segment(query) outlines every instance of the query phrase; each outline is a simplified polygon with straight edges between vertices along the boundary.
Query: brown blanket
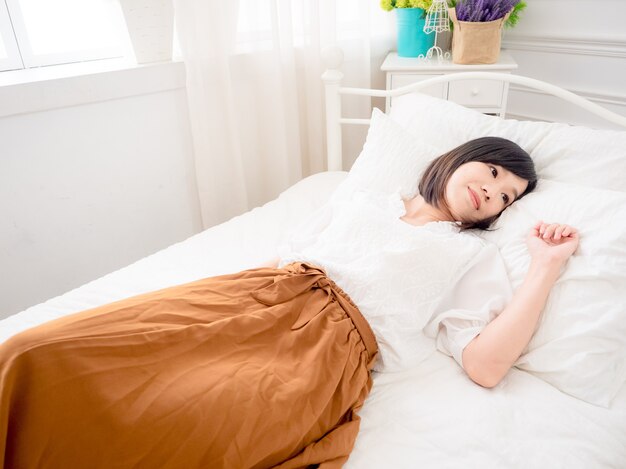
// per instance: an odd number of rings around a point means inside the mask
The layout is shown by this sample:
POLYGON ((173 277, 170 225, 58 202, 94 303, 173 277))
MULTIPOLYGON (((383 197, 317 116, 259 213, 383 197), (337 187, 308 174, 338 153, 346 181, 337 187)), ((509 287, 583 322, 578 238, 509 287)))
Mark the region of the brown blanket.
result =
POLYGON ((361 407, 372 385, 370 374, 377 352, 374 336, 355 305, 319 268, 295 262, 282 269, 259 268, 206 279, 145 294, 62 318, 24 332, 0 345, 0 466, 6 468, 226 468, 305 467, 318 464, 326 468, 339 467, 347 460, 358 432, 359 418, 355 411, 361 407))

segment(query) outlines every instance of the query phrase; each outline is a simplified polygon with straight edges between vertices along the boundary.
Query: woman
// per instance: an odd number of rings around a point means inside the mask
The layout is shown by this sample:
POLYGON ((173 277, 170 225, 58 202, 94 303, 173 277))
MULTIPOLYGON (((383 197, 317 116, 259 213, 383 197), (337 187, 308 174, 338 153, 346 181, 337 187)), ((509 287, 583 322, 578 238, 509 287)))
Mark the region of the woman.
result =
POLYGON ((579 241, 574 228, 538 222, 527 238, 532 261, 525 281, 510 299, 506 290, 506 273, 494 247, 484 244, 469 228, 486 228, 507 207, 535 187, 536 177, 530 156, 511 141, 490 137, 471 141, 434 160, 424 173, 416 197, 404 201, 399 195, 352 190, 350 197, 334 197, 319 217, 312 218, 308 232, 302 231, 281 248, 279 264, 206 279, 131 298, 57 320, 19 334, 0 346, 0 459, 6 467, 185 467, 339 467, 347 460, 359 429, 358 411, 372 386, 371 368, 385 371, 416 365, 437 348, 453 356, 477 384, 491 388, 504 376, 528 343, 552 285, 579 241))

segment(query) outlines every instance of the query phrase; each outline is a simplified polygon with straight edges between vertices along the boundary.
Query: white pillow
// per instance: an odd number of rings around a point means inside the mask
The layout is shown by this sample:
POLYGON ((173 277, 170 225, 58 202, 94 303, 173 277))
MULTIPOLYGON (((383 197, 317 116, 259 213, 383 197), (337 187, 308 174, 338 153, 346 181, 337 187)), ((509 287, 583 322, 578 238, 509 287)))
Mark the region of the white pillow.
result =
POLYGON ((516 288, 521 284, 526 274, 530 260, 525 241, 526 235, 537 220, 570 224, 580 232, 580 246, 571 258, 552 291, 534 335, 515 366, 533 374, 564 392, 590 403, 607 407, 626 380, 626 194, 553 181, 541 180, 536 189, 506 210, 494 226, 495 230, 478 235, 496 244, 502 253, 512 285, 516 288))
POLYGON ((365 189, 384 192, 392 192, 398 189, 404 198, 412 197, 417 193, 419 178, 429 162, 441 154, 440 150, 413 136, 377 108, 373 108, 370 126, 363 149, 351 168, 347 178, 339 186, 333 194, 333 198, 347 197, 347 193, 355 189, 365 189))
POLYGON ((497 136, 509 139, 517 143, 531 155, 541 177, 552 180, 626 192, 626 131, 600 130, 558 123, 520 121, 485 115, 452 102, 419 93, 414 93, 395 98, 389 116, 424 142, 433 145, 442 153, 471 139, 486 136, 497 136))
MULTIPOLYGON (((501 248, 513 285, 518 287, 526 272, 529 259, 524 239, 531 226, 539 219, 568 223, 580 230, 581 243, 578 251, 568 262, 564 272, 551 294, 536 333, 516 365, 565 392, 593 404, 607 407, 626 379, 626 305, 626 194, 552 181, 541 181, 540 187, 505 211, 493 232, 478 232, 501 248)), ((378 109, 374 109, 365 145, 346 179, 339 186, 332 197, 342 197, 356 189, 391 191, 399 189, 405 198, 415 195, 421 173, 429 162, 443 151, 410 133, 378 109)), ((519 123, 520 140, 531 146, 546 137, 545 128, 519 123)), ((439 128, 441 141, 454 141, 449 147, 465 141, 462 127, 453 125, 439 128)), ((587 166, 578 160, 574 168, 583 171, 587 166)), ((471 131, 472 138, 482 136, 476 129, 471 131)), ((586 162, 592 163, 596 155, 587 155, 586 162)), ((446 107, 446 101, 435 100, 446 107)))

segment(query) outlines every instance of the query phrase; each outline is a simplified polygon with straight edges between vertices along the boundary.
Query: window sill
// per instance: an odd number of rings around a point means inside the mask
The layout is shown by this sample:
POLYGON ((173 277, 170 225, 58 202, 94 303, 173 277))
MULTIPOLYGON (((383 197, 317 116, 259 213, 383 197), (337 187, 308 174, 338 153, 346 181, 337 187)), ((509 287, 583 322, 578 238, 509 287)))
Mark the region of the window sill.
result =
POLYGON ((179 60, 138 65, 127 58, 85 62, 4 72, 0 72, 0 117, 48 110, 64 107, 91 103, 176 89, 185 88, 185 63, 179 60))

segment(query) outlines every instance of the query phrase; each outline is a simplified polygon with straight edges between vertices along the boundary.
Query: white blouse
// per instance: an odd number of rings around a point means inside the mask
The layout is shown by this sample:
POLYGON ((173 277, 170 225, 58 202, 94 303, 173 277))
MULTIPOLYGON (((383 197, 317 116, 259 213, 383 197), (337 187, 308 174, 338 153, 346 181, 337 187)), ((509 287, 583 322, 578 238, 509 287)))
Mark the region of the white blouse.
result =
POLYGON ((374 369, 378 371, 397 371, 414 366, 429 356, 437 349, 453 358, 462 366, 462 350, 492 320, 500 313, 512 296, 511 286, 502 260, 496 247, 469 232, 460 232, 454 222, 433 222, 420 226, 414 226, 400 219, 407 212, 399 190, 391 194, 358 190, 346 197, 332 199, 296 228, 279 249, 279 268, 293 261, 302 261, 321 267, 350 296, 372 328, 379 347, 379 357, 374 369))

